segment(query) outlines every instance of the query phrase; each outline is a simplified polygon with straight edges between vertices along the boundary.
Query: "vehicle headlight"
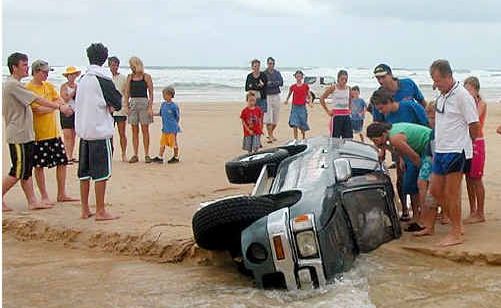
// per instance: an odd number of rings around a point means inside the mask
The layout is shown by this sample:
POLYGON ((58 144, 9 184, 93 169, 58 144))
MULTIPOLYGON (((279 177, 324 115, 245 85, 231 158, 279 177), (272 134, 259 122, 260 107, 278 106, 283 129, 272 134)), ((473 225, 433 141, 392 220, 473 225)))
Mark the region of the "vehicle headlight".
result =
POLYGON ((301 257, 306 258, 314 256, 318 253, 315 237, 315 235, 312 230, 307 230, 309 231, 303 231, 296 234, 297 248, 298 246, 299 253, 301 257))

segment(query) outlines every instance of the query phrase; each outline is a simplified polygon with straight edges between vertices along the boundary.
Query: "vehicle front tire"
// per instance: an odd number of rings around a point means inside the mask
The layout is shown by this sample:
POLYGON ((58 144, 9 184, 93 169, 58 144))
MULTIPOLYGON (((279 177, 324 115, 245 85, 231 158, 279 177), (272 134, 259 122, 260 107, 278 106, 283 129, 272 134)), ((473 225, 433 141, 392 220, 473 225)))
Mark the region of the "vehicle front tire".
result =
POLYGON ((264 197, 259 197, 244 196, 220 200, 203 207, 196 212, 192 219, 192 227, 196 243, 202 248, 210 250, 228 250, 234 254, 241 254, 241 232, 258 219, 267 215, 276 210, 276 205, 271 199, 264 197))
POLYGON ((237 184, 242 184, 255 183, 259 176, 264 165, 268 165, 269 176, 275 176, 277 168, 281 161, 289 156, 289 154, 287 150, 280 148, 273 148, 271 149, 264 150, 251 154, 247 154, 239 156, 227 162, 225 166, 227 177, 230 183, 237 184))

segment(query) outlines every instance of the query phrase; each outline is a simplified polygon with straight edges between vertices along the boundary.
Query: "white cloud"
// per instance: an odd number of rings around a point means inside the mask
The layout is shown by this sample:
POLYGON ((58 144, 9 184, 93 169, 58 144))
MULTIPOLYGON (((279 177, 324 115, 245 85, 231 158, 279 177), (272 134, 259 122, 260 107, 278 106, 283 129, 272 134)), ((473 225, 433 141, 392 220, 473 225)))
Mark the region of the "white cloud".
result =
POLYGON ((501 19, 499 13, 501 10, 501 1, 497 0, 450 0, 446 1, 428 0, 411 1, 399 0, 367 0, 363 1, 349 0, 320 0, 326 3, 334 4, 342 13, 357 16, 375 18, 392 18, 407 21, 457 22, 475 22, 490 23, 488 22, 500 23, 501 19))

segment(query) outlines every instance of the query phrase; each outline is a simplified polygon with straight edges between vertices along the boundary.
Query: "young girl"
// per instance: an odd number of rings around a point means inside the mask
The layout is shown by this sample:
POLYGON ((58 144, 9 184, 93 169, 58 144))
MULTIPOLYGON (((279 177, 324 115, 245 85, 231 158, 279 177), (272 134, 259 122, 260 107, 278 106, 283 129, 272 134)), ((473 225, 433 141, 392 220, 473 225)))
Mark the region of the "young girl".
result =
POLYGON ((330 123, 330 136, 336 138, 353 138, 353 134, 350 115, 351 113, 351 101, 350 88, 347 84, 348 78, 348 73, 344 70, 339 70, 337 77, 337 82, 328 88, 320 98, 321 105, 331 120, 330 123), (332 95, 331 101, 328 107, 325 100, 331 95, 332 95))
MULTIPOLYGON (((75 115, 73 114, 67 117, 60 111, 60 123, 63 133, 64 142, 66 153, 68 160, 68 164, 72 164, 77 161, 73 156, 76 135, 75 130, 75 115)), ((60 91, 60 95, 64 102, 73 107, 74 101, 77 86, 75 82, 76 78, 80 75, 81 71, 72 66, 68 66, 63 74, 63 75, 68 81, 61 86, 60 91)))
POLYGON ((484 209, 485 191, 482 177, 484 172, 485 156, 485 142, 483 136, 483 131, 487 110, 486 104, 479 95, 480 85, 479 81, 477 77, 468 77, 464 82, 464 86, 474 98, 476 103, 478 112, 481 129, 480 130, 480 136, 473 141, 473 157, 471 161, 470 171, 466 175, 466 181, 470 207, 470 216, 463 221, 466 224, 480 223, 485 221, 484 209))
POLYGON ((299 70, 295 72, 294 76, 296 80, 296 84, 291 85, 289 91, 287 98, 284 104, 287 105, 289 100, 290 96, 293 95, 291 112, 289 119, 289 126, 293 128, 294 139, 298 141, 298 129, 300 130, 302 135, 302 139, 305 139, 305 132, 310 130, 308 123, 308 115, 306 107, 306 103, 312 106, 311 101, 311 96, 308 84, 303 83, 303 72, 299 70))
POLYGON ((254 92, 248 92, 246 96, 247 105, 241 112, 240 116, 242 123, 244 136, 243 139, 243 144, 242 148, 250 153, 256 152, 261 146, 261 140, 260 140, 262 133, 263 114, 262 110, 256 106, 256 96, 254 92))

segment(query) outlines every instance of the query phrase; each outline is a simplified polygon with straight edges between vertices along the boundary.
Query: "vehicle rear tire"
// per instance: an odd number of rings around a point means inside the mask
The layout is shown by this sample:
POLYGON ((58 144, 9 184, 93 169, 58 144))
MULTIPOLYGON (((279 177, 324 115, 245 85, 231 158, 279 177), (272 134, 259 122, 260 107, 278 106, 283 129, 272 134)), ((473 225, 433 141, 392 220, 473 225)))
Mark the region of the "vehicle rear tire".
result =
POLYGON ((275 176, 277 168, 281 161, 289 156, 289 154, 287 150, 280 148, 274 148, 270 149, 264 150, 251 154, 247 154, 239 156, 227 162, 225 166, 227 177, 230 183, 237 184, 255 183, 259 176, 264 165, 268 165, 269 176, 275 176))
POLYGON ((264 197, 259 197, 243 196, 229 199, 220 200, 210 204, 198 210, 194 215, 192 219, 192 227, 196 243, 202 248, 210 250, 228 250, 233 254, 241 254, 241 232, 258 219, 267 215, 276 210, 277 208, 271 199, 264 197))

